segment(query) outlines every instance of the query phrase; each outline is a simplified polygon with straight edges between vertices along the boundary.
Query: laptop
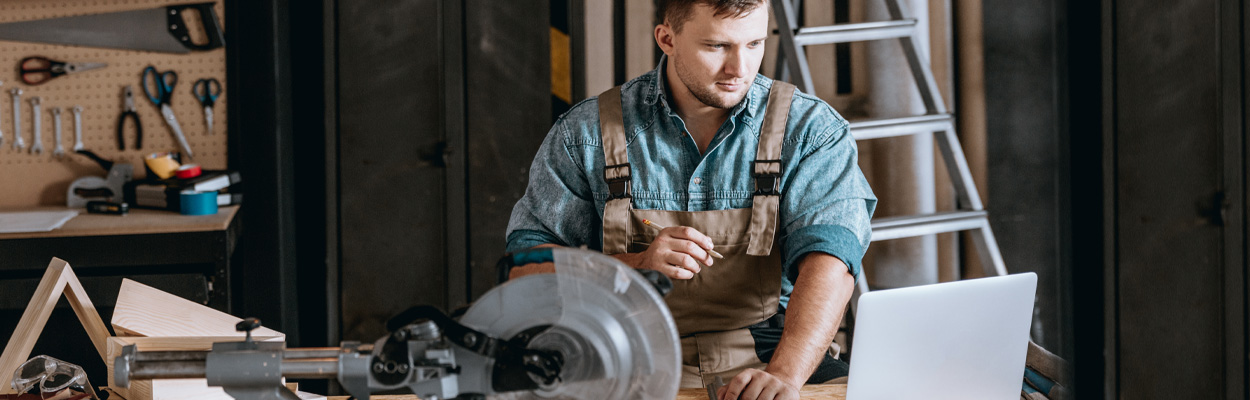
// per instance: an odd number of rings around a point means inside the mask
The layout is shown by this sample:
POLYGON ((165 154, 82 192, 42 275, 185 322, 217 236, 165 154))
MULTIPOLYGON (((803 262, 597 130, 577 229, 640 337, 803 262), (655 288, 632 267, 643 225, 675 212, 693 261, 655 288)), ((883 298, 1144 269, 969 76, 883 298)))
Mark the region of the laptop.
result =
POLYGON ((918 399, 1003 400, 1020 399, 1037 279, 1033 272, 1012 275, 871 292, 861 296, 858 303, 846 398, 850 400, 901 399, 918 399))

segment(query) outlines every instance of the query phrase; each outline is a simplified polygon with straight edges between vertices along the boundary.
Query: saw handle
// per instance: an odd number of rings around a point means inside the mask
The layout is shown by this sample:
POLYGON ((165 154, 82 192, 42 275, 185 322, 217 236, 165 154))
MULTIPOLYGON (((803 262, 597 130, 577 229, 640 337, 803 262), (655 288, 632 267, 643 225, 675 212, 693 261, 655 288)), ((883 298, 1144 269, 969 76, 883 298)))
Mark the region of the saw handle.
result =
POLYGON ((166 7, 168 19, 168 30, 173 37, 189 49, 202 51, 216 49, 224 46, 224 38, 221 27, 218 22, 213 1, 204 3, 182 4, 166 7), (191 39, 187 25, 182 15, 187 9, 195 9, 198 13, 208 42, 203 44, 194 43, 191 39))

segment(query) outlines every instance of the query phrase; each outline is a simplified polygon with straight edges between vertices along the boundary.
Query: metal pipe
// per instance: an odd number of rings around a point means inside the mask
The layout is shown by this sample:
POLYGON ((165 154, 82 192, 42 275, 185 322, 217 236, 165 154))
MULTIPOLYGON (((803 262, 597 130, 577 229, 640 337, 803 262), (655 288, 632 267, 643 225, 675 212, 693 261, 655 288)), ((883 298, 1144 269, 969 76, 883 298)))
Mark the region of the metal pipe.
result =
POLYGON ((134 354, 134 360, 138 362, 159 361, 206 361, 209 351, 141 351, 134 354))
POLYGON ((337 377, 339 369, 339 363, 337 358, 308 358, 306 359, 288 360, 283 362, 281 366, 281 375, 287 378, 304 379, 320 379, 333 378, 337 377))
POLYGON ((206 373, 206 363, 202 361, 137 361, 132 364, 128 380, 163 379, 205 378, 206 373))
POLYGON ((288 360, 295 359, 322 358, 337 358, 342 352, 342 348, 338 347, 324 347, 322 348, 292 348, 284 350, 283 358, 288 360))

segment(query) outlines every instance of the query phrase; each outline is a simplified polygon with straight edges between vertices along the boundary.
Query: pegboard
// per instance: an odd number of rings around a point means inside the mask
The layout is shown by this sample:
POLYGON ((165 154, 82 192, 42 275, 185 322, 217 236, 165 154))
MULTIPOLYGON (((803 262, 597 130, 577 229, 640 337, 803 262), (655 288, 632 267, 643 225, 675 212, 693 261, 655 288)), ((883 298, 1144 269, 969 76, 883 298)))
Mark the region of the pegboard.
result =
MULTIPOLYGON (((143 69, 150 64, 162 72, 169 70, 177 72, 179 78, 172 96, 172 108, 195 156, 193 161, 206 169, 225 169, 227 157, 227 108, 225 48, 179 54, 9 41, 0 41, 0 127, 4 142, 0 147, 0 208, 17 208, 41 205, 65 205, 67 188, 73 180, 85 176, 103 176, 106 172, 87 157, 73 153, 74 135, 73 106, 82 106, 82 140, 85 148, 110 161, 132 163, 137 179, 144 175, 143 156, 154 152, 181 151, 171 130, 164 122, 159 110, 143 93, 141 77, 143 69), (25 85, 18 75, 18 62, 27 56, 41 56, 63 62, 104 62, 108 67, 58 77, 38 86, 25 85), (125 130, 126 150, 117 149, 117 124, 123 108, 123 87, 133 85, 135 106, 143 128, 143 149, 134 149, 135 133, 129 121, 125 130), (203 108, 192 92, 192 85, 197 79, 213 77, 222 82, 223 90, 214 107, 214 132, 208 133, 203 108), (29 99, 35 96, 41 97, 43 154, 34 154, 30 150, 33 139, 33 108, 29 99), (21 133, 27 147, 21 151, 14 149, 12 88, 21 88, 21 133), (55 149, 53 107, 61 107, 62 141, 66 156, 58 159, 52 154, 55 149)), ((186 0, 0 0, 0 23, 155 8, 173 4, 186 4, 186 0)), ((224 27, 224 5, 218 0, 215 7, 219 23, 224 27)))

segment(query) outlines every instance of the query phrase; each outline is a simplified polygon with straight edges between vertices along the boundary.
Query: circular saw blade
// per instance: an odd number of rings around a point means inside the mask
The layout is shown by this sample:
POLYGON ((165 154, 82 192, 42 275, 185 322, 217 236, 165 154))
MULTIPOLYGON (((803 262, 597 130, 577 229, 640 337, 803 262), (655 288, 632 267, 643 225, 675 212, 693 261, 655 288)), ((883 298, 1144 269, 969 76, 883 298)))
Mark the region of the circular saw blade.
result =
POLYGON ((547 325, 552 327, 530 340, 528 348, 559 351, 565 357, 560 382, 538 390, 500 394, 490 398, 509 399, 673 399, 680 383, 680 346, 674 321, 661 296, 646 279, 614 258, 590 251, 575 249, 553 249, 557 273, 532 275, 512 280, 486 293, 460 318, 460 323, 500 338, 508 338, 533 327, 547 325))

